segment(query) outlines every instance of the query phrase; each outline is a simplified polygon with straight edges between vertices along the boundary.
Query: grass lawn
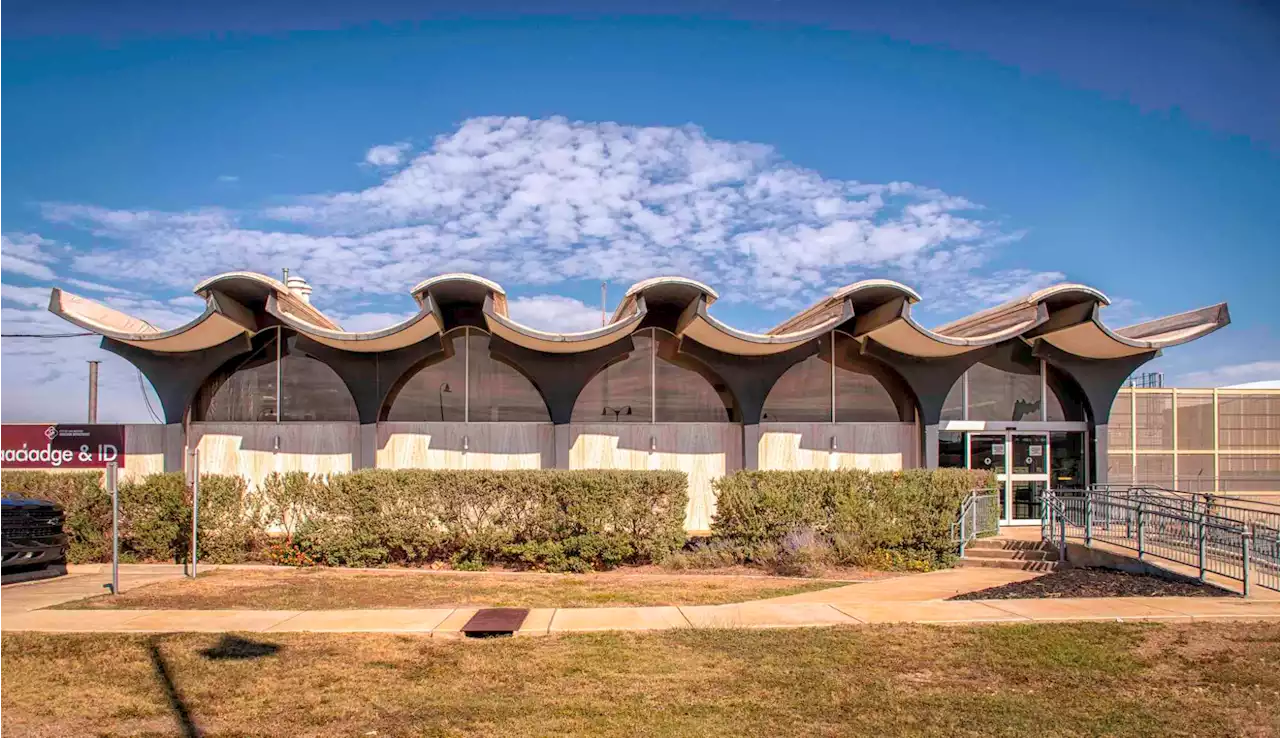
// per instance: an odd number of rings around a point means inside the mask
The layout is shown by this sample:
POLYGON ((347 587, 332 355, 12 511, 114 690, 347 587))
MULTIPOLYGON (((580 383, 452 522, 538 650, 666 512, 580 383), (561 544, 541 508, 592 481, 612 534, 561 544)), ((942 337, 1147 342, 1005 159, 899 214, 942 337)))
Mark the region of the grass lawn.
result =
POLYGON ((459 641, 388 635, 252 634, 241 639, 230 635, 16 634, 3 636, 2 728, 10 736, 179 734, 184 720, 203 735, 606 735, 633 736, 741 735, 1008 736, 1271 736, 1280 732, 1280 624, 1100 624, 1094 623, 959 627, 901 626, 784 630, 703 630, 459 641))
POLYGON ((357 572, 320 568, 268 570, 216 570, 199 576, 196 580, 182 579, 166 581, 127 591, 117 597, 103 596, 62 604, 63 609, 258 609, 303 610, 371 608, 416 608, 453 606, 532 607, 596 607, 719 604, 781 596, 840 586, 847 582, 790 580, 764 577, 638 574, 624 572, 575 575, 553 574, 497 574, 357 572))

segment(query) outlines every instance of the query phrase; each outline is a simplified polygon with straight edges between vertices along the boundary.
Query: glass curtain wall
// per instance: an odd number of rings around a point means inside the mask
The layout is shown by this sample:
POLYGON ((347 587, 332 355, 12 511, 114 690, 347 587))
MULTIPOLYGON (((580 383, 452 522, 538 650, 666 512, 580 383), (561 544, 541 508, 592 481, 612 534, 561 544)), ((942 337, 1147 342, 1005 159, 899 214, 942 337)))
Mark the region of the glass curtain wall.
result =
POLYGON ((625 422, 638 423, 669 422, 737 422, 739 414, 731 394, 716 377, 698 363, 678 353, 678 341, 671 333, 658 329, 646 329, 633 334, 634 351, 595 375, 578 396, 571 418, 574 423, 625 422))
POLYGON ((1088 482, 1087 433, 1082 429, 1046 429, 1045 423, 1083 424, 1084 408, 1071 406, 1072 422, 1048 375, 1049 369, 1043 362, 1017 363, 1013 369, 981 364, 975 365, 952 387, 944 403, 942 421, 977 421, 970 431, 948 430, 939 432, 939 466, 988 470, 996 475, 1003 519, 1007 523, 1028 523, 1039 519, 1042 496, 1046 489, 1080 487, 1088 482))
POLYGON ((358 421, 358 414, 354 401, 340 377, 324 363, 306 356, 283 354, 277 366, 278 333, 252 354, 232 366, 226 368, 202 387, 193 406, 192 420, 210 422, 276 422, 278 396, 279 420, 289 422, 303 421, 324 422, 358 421))
MULTIPOLYGON (((1018 373, 980 363, 973 366, 951 388, 944 402, 941 420, 969 420, 1018 422, 1031 421, 1064 422, 1069 420, 1062 399, 1046 379, 1047 368, 1042 361, 1018 373)), ((1079 407, 1077 417, 1084 418, 1083 409, 1079 407)))
POLYGON ((450 349, 446 356, 418 370, 400 389, 385 414, 388 421, 428 422, 550 422, 550 416, 541 395, 533 384, 515 369, 493 358, 489 351, 490 336, 485 331, 468 327, 455 330, 445 337, 450 349))
POLYGON ((869 366, 859 361, 856 352, 850 350, 853 339, 842 333, 832 333, 821 339, 818 352, 793 366, 778 379, 765 400, 762 422, 844 423, 865 422, 900 422, 898 405, 886 387, 873 375, 869 366))

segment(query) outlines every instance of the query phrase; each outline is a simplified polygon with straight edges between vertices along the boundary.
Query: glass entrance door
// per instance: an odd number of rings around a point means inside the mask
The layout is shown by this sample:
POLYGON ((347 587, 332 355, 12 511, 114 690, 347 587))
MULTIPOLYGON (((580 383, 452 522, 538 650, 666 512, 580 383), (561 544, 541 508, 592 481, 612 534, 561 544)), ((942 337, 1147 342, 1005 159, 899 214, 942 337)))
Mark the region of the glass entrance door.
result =
POLYGON ((1041 498, 1049 483, 1049 437, 1047 433, 1022 432, 974 433, 970 435, 969 454, 969 468, 995 472, 1001 503, 1001 517, 1004 524, 1039 522, 1041 498))
POLYGON ((1009 484, 1009 495, 1011 503, 1010 522, 1016 521, 1041 520, 1041 498, 1049 483, 1048 465, 1049 451, 1049 439, 1046 433, 1010 433, 1011 442, 1009 484))

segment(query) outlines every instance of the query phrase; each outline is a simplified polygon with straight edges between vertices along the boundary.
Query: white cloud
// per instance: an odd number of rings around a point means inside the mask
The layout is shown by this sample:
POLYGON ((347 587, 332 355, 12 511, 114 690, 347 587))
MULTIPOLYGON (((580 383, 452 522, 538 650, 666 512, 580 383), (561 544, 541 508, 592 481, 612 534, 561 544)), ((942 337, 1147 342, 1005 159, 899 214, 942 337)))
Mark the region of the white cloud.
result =
POLYGON ((64 283, 90 291, 109 294, 130 295, 136 295, 134 291, 90 281, 73 278, 59 279, 59 283, 64 283))
POLYGON ((50 289, 46 287, 23 287, 3 283, 0 287, 0 299, 9 302, 15 302, 24 306, 45 308, 49 303, 50 295, 50 289))
POLYGON ((379 167, 392 167, 400 165, 405 159, 412 146, 406 142, 399 142, 394 144, 373 146, 365 154, 364 162, 370 166, 379 167))
MULTIPOLYGON (((711 139, 698 127, 640 127, 564 120, 489 117, 469 120, 411 159, 406 145, 370 149, 371 160, 404 164, 371 188, 312 196, 252 213, 203 208, 185 212, 119 211, 83 205, 49 204, 43 210, 51 220, 80 227, 102 240, 72 263, 77 270, 92 274, 129 273, 173 288, 187 288, 195 281, 221 271, 247 268, 272 273, 285 266, 305 272, 315 285, 344 300, 342 293, 401 294, 420 278, 447 271, 470 271, 512 284, 541 285, 573 280, 635 281, 660 274, 684 274, 718 287, 726 303, 750 300, 765 308, 795 309, 839 286, 866 276, 894 276, 924 288, 962 283, 1001 245, 1020 236, 979 217, 980 208, 963 198, 903 182, 877 184, 829 178, 785 161, 766 145, 711 139)), ((998 289, 974 286, 974 300, 998 289)), ((1058 275, 1022 273, 1040 282, 1058 275)))
POLYGON ((526 325, 543 331, 569 333, 587 331, 602 327, 600 306, 589 306, 578 300, 556 295, 538 295, 511 299, 508 304, 508 313, 512 319, 526 325))
MULTIPOLYGON (((28 232, 4 235, 3 268, 8 273, 85 290, 161 328, 175 328, 199 314, 204 302, 195 296, 165 297, 219 272, 248 269, 276 275, 283 266, 307 275, 325 304, 353 312, 334 315, 350 331, 381 329, 405 319, 385 298, 390 294, 407 303, 406 290, 424 277, 451 271, 475 272, 511 286, 535 287, 533 295, 510 300, 512 318, 542 330, 577 332, 599 326, 599 308, 540 289, 547 285, 607 281, 625 284, 665 273, 705 280, 721 293, 723 307, 748 302, 764 311, 793 312, 849 282, 878 275, 900 279, 925 294, 924 309, 962 312, 987 306, 1064 278, 1060 273, 1012 269, 988 273, 990 258, 1023 234, 1007 231, 965 198, 905 182, 871 183, 826 177, 788 162, 767 145, 710 138, 700 127, 644 127, 564 120, 491 117, 469 120, 416 154, 407 142, 369 148, 364 164, 377 170, 380 181, 364 189, 291 197, 259 209, 115 210, 84 203, 43 203, 41 213, 50 223, 82 231, 91 245, 75 250, 28 232)), ((83 416, 84 360, 102 359, 103 419, 146 421, 134 369, 87 339, 4 340, 4 419, 75 420, 83 416)), ((68 332, 69 326, 46 311, 47 288, 3 286, 5 332, 68 332)))
POLYGON ((4 272, 17 273, 37 279, 53 279, 54 273, 48 265, 55 259, 43 249, 55 245, 54 242, 34 234, 24 233, 13 233, 0 237, 0 267, 4 272))
MULTIPOLYGON (((514 298, 508 301, 508 312, 512 319, 525 325, 544 331, 569 333, 592 330, 601 326, 601 315, 599 306, 589 306, 576 299, 557 295, 534 295, 536 296, 514 298)), ((391 312, 371 311, 351 313, 331 313, 330 317, 339 322, 346 331, 360 332, 384 329, 405 320, 412 315, 391 312)))
POLYGON ((1280 360, 1264 360, 1237 364, 1222 365, 1211 369, 1186 373, 1179 378, 1178 385, 1192 387, 1215 387, 1271 380, 1280 380, 1280 360))
POLYGON ((230 184, 237 183, 241 178, 237 175, 224 175, 217 176, 217 180, 219 183, 223 183, 230 184))

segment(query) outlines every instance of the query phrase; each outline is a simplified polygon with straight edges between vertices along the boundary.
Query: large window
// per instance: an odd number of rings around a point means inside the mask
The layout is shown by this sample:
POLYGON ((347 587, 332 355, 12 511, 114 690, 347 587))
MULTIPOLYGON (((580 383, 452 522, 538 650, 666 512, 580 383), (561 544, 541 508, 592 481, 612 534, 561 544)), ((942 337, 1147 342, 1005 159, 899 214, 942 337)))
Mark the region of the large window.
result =
POLYGON ((474 328, 461 328, 445 337, 449 349, 444 356, 423 367, 410 377, 390 400, 386 415, 388 421, 439 422, 516 422, 520 421, 549 422, 550 416, 541 395, 530 381, 513 368, 490 356, 488 333, 474 328))
POLYGON ((678 343, 673 335, 658 329, 647 329, 632 335, 635 349, 623 359, 612 364, 592 378, 579 395, 571 418, 574 423, 621 422, 729 422, 737 419, 736 406, 730 394, 714 375, 695 361, 678 353, 678 343))
POLYGON ((977 364, 968 370, 968 419, 990 421, 1030 421, 1043 419, 1043 401, 1041 379, 1038 370, 1027 374, 1006 371, 983 364, 977 364))
POLYGON ((852 349, 853 339, 841 333, 829 334, 821 340, 818 353, 793 366, 779 378, 766 399, 762 417, 763 422, 896 422, 900 420, 898 406, 891 394, 874 374, 871 366, 863 362, 852 349))
MULTIPOLYGON (((1043 372, 1050 371, 1042 362, 1036 362, 1013 371, 981 363, 974 365, 951 388, 944 402, 941 420, 1009 421, 1013 422, 1034 421, 1058 422, 1084 419, 1083 407, 1074 407, 1073 417, 1069 418, 1064 403, 1055 386, 1059 381, 1046 382, 1043 372)), ((1053 375, 1054 380, 1059 380, 1061 375, 1053 375)))
POLYGON ((807 358, 788 369, 777 381, 769 392, 763 408, 762 422, 799 422, 828 423, 832 421, 832 400, 831 395, 832 367, 829 357, 829 342, 823 341, 828 353, 826 359, 821 348, 818 354, 807 358))
POLYGON ((209 380, 201 390, 193 407, 193 420, 213 422, 276 422, 278 404, 280 421, 358 421, 358 412, 349 391, 338 375, 324 363, 303 355, 282 355, 277 372, 277 335, 272 337, 252 354, 227 367, 209 380), (278 377, 282 382, 282 392, 277 392, 278 377))

